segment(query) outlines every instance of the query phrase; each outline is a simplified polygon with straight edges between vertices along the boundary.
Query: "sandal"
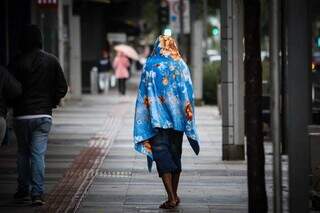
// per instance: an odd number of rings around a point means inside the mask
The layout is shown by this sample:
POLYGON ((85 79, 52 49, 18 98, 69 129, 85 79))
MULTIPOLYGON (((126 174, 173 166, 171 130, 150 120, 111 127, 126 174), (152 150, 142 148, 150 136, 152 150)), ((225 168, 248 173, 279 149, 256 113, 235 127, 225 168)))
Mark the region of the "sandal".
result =
POLYGON ((176 207, 177 206, 177 202, 167 201, 166 201, 160 205, 159 208, 164 209, 172 209, 176 207))
POLYGON ((179 196, 177 196, 176 205, 177 207, 180 203, 180 201, 181 201, 179 196))

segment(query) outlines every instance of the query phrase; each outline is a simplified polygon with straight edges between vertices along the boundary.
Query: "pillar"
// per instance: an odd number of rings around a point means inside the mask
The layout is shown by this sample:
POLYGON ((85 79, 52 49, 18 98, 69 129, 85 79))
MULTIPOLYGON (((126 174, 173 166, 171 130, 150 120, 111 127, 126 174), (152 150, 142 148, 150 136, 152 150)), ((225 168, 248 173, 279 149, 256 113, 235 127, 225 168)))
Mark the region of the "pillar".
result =
POLYGON ((64 44, 65 40, 64 35, 63 11, 63 7, 64 1, 62 1, 62 0, 58 2, 58 46, 59 60, 60 64, 64 71, 65 73, 65 62, 64 64, 65 58, 65 48, 67 48, 64 44))
POLYGON ((311 64, 311 23, 309 7, 310 7, 310 0, 287 0, 287 14, 287 59, 288 67, 286 75, 286 104, 285 115, 286 121, 286 131, 288 143, 289 175, 289 213, 296 213, 309 212, 309 187, 310 181, 309 177, 310 167, 310 148, 308 132, 308 126, 311 120, 311 88, 310 84, 311 64))
POLYGON ((222 111, 223 147, 222 145, 223 160, 244 160, 244 75, 243 52, 243 4, 242 0, 221 0, 221 53, 222 57, 221 72, 222 104, 222 111))
POLYGON ((192 70, 192 75, 194 87, 195 101, 196 105, 200 105, 202 104, 203 94, 203 60, 202 53, 203 55, 202 46, 202 34, 203 30, 202 23, 203 25, 202 20, 195 20, 192 24, 192 44, 191 42, 192 48, 191 56, 192 70))
POLYGON ((70 98, 75 99, 81 99, 82 91, 82 82, 81 61, 81 30, 80 15, 73 14, 72 11, 72 7, 70 7, 70 13, 69 11, 70 17, 70 40, 71 38, 70 45, 71 46, 70 53, 70 88, 72 97, 70 98))

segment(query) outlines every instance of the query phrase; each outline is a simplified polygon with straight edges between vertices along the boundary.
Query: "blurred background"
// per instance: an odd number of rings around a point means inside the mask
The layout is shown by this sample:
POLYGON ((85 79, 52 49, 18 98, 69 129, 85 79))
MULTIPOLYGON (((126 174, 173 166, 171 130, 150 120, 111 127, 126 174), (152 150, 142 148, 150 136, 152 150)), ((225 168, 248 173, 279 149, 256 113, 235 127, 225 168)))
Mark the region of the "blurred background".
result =
MULTIPOLYGON (((262 105, 263 134, 264 142, 271 142, 272 129, 270 116, 272 103, 271 92, 274 85, 271 82, 271 42, 280 41, 280 48, 278 52, 280 62, 279 66, 281 102, 280 129, 282 135, 281 142, 281 151, 284 173, 291 177, 291 188, 286 186, 290 180, 285 177, 285 187, 281 188, 285 193, 295 187, 299 188, 290 195, 299 197, 301 191, 308 194, 310 189, 313 194, 315 206, 320 209, 319 141, 320 109, 320 1, 283 0, 279 2, 279 35, 275 38, 270 37, 272 29, 271 19, 276 11, 270 12, 271 1, 267 0, 254 1, 228 0, 1 0, 0 5, 0 65, 6 66, 19 54, 18 41, 22 27, 28 24, 35 24, 39 26, 44 36, 44 49, 58 57, 70 87, 67 100, 81 100, 86 94, 99 92, 98 63, 106 52, 111 61, 116 55, 116 45, 126 44, 138 54, 131 57, 131 74, 139 76, 146 59, 153 49, 152 44, 160 34, 170 34, 177 39, 180 51, 190 68, 195 89, 196 105, 217 105, 222 124, 222 141, 219 139, 223 160, 245 160, 245 122, 246 110, 244 100, 246 95, 253 95, 245 93, 245 77, 244 62, 245 56, 244 43, 244 3, 259 2, 260 12, 259 29, 255 29, 260 33, 260 55, 262 70, 262 101, 258 103, 262 105), (296 4, 308 9, 305 13, 292 10, 296 4), (288 174, 288 156, 291 160, 291 169, 292 173, 288 174), (308 101, 301 103, 298 99, 306 96, 308 101), (292 123, 301 125, 290 129, 292 123), (309 176, 314 178, 312 186, 309 176), (303 62, 308 65, 302 67, 303 62), (298 138, 295 134, 301 133, 298 138), (313 171, 309 170, 312 164, 313 171)), ((306 199, 304 203, 309 203, 308 195, 301 193, 306 199)), ((291 199, 292 207, 300 204, 291 199)))

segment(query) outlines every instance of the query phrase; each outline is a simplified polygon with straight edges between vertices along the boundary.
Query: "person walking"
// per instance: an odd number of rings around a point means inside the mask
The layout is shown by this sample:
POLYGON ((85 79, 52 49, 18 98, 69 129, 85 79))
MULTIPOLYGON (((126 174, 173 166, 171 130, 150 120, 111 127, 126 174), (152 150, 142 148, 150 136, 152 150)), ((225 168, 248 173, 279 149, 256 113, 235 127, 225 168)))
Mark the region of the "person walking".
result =
POLYGON ((19 96, 22 92, 21 85, 4 67, 0 66, 0 143, 3 144, 7 129, 6 121, 7 113, 7 106, 8 102, 12 101, 19 96))
POLYGON ((110 83, 110 76, 111 64, 109 54, 110 53, 106 50, 108 49, 102 49, 101 53, 101 57, 98 63, 98 79, 99 77, 98 83, 99 93, 109 92, 108 91, 110 86, 109 81, 110 83))
POLYGON ((169 36, 160 36, 155 42, 153 51, 147 60, 141 78, 136 103, 134 123, 134 138, 135 150, 147 156, 148 168, 151 171, 153 161, 155 161, 159 177, 161 177, 168 197, 168 200, 161 204, 159 208, 167 209, 174 208, 181 202, 177 192, 181 170, 181 162, 183 135, 186 135, 193 150, 198 155, 200 150, 197 130, 195 122, 193 89, 189 69, 181 57, 174 39, 169 36))
POLYGON ((42 36, 38 27, 34 25, 28 25, 21 34, 20 45, 21 55, 10 64, 10 71, 22 85, 23 92, 20 98, 14 103, 13 112, 15 118, 14 127, 17 137, 18 144, 17 159, 18 181, 17 191, 13 197, 17 200, 26 200, 31 194, 32 205, 36 206, 45 204, 43 195, 44 191, 45 155, 47 148, 48 137, 52 123, 52 109, 58 106, 62 98, 66 95, 68 87, 61 67, 56 57, 42 50, 42 36))
POLYGON ((123 95, 125 95, 126 91, 126 81, 128 77, 129 79, 129 72, 128 67, 129 69, 130 63, 128 57, 123 53, 120 51, 118 51, 116 56, 113 62, 113 66, 115 70, 115 75, 118 80, 118 85, 119 93, 123 95))

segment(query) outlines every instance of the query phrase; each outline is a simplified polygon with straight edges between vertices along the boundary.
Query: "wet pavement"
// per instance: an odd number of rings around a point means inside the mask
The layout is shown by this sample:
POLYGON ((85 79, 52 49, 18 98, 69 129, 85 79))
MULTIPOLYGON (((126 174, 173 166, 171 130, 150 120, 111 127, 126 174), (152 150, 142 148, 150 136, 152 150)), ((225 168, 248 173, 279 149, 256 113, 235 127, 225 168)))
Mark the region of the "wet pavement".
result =
MULTIPOLYGON (((40 208, 30 207, 30 203, 16 203, 11 199, 16 187, 15 142, 0 150, 0 212, 72 212, 75 208, 79 212, 105 212, 109 213, 128 212, 163 212, 157 208, 166 199, 164 189, 154 167, 152 173, 147 172, 146 158, 133 150, 132 133, 134 111, 135 89, 138 80, 135 78, 131 80, 130 90, 126 96, 119 96, 115 90, 103 95, 84 95, 82 101, 68 101, 64 107, 55 111, 53 125, 49 141, 46 162, 46 190, 47 206, 40 208)), ((179 207, 168 212, 211 212, 218 213, 247 212, 247 194, 246 161, 222 161, 221 119, 216 106, 204 106, 196 108, 196 117, 201 140, 201 149, 199 157, 195 155, 185 138, 183 146, 182 164, 183 168, 179 189, 181 203, 179 207)), ((272 189, 271 178, 271 151, 270 144, 266 143, 266 157, 267 187, 270 195, 272 189)))

